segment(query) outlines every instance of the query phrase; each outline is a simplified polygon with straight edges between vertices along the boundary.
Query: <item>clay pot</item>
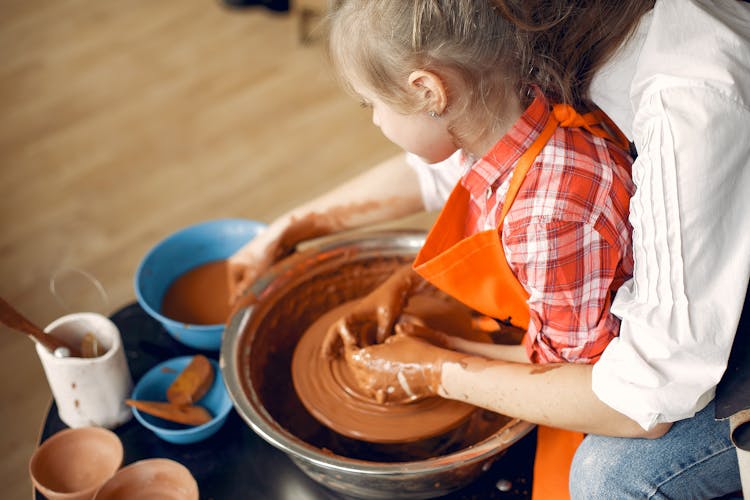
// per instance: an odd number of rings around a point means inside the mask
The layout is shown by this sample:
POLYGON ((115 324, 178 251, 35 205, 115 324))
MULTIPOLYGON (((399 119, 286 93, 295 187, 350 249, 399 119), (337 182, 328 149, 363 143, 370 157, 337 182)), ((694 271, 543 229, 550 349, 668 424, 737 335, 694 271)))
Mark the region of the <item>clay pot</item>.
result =
POLYGON ((89 500, 104 483, 113 476, 123 462, 123 446, 117 435, 107 429, 95 427, 82 427, 75 429, 66 429, 55 434, 42 443, 32 456, 29 465, 29 471, 33 484, 40 493, 50 500, 89 500))
POLYGON ((173 460, 157 458, 137 461, 121 469, 99 489, 94 498, 96 500, 123 500, 139 498, 158 498, 164 500, 198 500, 199 494, 197 483, 187 468, 181 464, 173 460))
POLYGON ((417 232, 371 232, 323 240, 279 263, 257 280, 251 291, 258 299, 257 304, 238 312, 230 321, 222 341, 221 360, 222 374, 237 411, 250 427, 270 444, 283 451, 307 474, 316 481, 343 494, 364 498, 427 498, 447 494, 473 481, 504 451, 534 428, 533 424, 490 412, 478 412, 465 432, 403 445, 390 445, 363 442, 343 436, 325 427, 308 412, 297 397, 292 383, 291 368, 292 355, 297 342, 310 324, 324 312, 347 301, 363 296, 384 280, 398 266, 411 261, 423 244, 425 234, 417 232))

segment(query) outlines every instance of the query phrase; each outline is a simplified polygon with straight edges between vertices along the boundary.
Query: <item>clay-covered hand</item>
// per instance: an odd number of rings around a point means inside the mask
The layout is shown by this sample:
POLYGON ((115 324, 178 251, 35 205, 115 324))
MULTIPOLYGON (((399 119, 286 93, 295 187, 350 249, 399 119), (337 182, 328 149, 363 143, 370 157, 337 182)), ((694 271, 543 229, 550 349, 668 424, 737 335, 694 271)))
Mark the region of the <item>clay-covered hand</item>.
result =
POLYGON ((362 348, 350 347, 346 349, 346 362, 353 373, 360 389, 368 396, 381 403, 403 403, 437 395, 441 382, 443 364, 447 362, 458 362, 462 354, 438 347, 423 339, 418 337, 398 333, 386 339, 384 343, 362 348))
POLYGON ((301 216, 284 216, 277 219, 228 259, 228 284, 230 301, 235 311, 240 307, 252 301, 252 295, 248 296, 247 291, 256 279, 275 263, 294 252, 296 245, 302 241, 328 234, 335 230, 337 226, 331 222, 329 217, 314 213, 301 216))
POLYGON ((249 295, 247 291, 255 280, 272 265, 274 255, 278 240, 269 227, 244 246, 227 260, 229 300, 234 310, 247 305, 249 295))
POLYGON ((422 282, 421 278, 413 270, 410 264, 399 268, 384 282, 380 286, 360 300, 350 313, 336 321, 329 329, 323 341, 322 354, 329 359, 334 358, 342 353, 348 348, 359 348, 382 342, 389 336, 393 334, 393 328, 416 286, 422 282))

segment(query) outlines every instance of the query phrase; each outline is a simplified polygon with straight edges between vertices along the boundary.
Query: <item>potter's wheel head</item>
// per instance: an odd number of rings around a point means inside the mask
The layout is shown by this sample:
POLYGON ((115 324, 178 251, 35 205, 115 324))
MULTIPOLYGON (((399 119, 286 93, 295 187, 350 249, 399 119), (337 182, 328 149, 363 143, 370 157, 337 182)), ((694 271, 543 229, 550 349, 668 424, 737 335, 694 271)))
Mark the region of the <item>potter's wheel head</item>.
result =
MULTIPOLYGON (((292 373, 295 390, 306 409, 321 423, 342 435, 359 440, 377 443, 408 443, 446 434, 460 426, 477 408, 461 402, 436 397, 423 399, 403 404, 379 404, 360 391, 353 374, 342 357, 330 361, 321 355, 321 347, 327 328, 344 315, 353 303, 349 302, 324 313, 305 333, 295 349, 292 364, 292 373)), ((470 324, 470 312, 457 314, 441 314, 442 319, 459 325, 470 324)), ((438 299, 419 298, 420 306, 441 305, 438 299)))

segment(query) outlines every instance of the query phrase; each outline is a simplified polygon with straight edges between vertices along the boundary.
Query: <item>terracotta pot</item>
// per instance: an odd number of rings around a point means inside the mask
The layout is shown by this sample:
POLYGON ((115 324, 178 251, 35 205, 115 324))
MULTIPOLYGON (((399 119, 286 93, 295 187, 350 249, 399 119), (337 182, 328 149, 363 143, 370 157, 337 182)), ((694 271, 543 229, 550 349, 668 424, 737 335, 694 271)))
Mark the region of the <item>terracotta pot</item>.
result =
POLYGON ((94 500, 123 500, 141 498, 158 498, 164 500, 198 500, 199 494, 197 483, 187 468, 183 465, 173 460, 161 458, 154 458, 137 461, 121 469, 97 491, 94 500))
POLYGON ((102 484, 112 477, 121 465, 123 460, 123 446, 117 435, 107 429, 96 427, 82 427, 74 429, 65 429, 55 434, 42 443, 32 456, 29 465, 29 471, 33 484, 40 493, 50 500, 90 500, 102 484))

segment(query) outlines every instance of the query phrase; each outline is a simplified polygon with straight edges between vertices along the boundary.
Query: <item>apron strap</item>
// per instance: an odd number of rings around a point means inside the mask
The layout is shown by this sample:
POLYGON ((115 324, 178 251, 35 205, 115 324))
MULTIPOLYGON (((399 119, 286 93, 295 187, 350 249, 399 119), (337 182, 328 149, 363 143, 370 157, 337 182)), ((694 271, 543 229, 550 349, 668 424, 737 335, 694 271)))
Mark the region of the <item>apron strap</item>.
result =
POLYGON ((550 115, 544 127, 539 135, 530 146, 517 161, 506 195, 497 227, 501 227, 505 217, 513 203, 520 188, 525 179, 526 175, 537 157, 557 128, 561 124, 554 115, 550 115))
POLYGON ((581 115, 572 106, 565 104, 554 104, 552 111, 555 117, 559 122, 561 127, 580 127, 585 129, 594 135, 610 141, 617 145, 626 151, 630 151, 630 142, 625 135, 606 113, 600 109, 581 115))

